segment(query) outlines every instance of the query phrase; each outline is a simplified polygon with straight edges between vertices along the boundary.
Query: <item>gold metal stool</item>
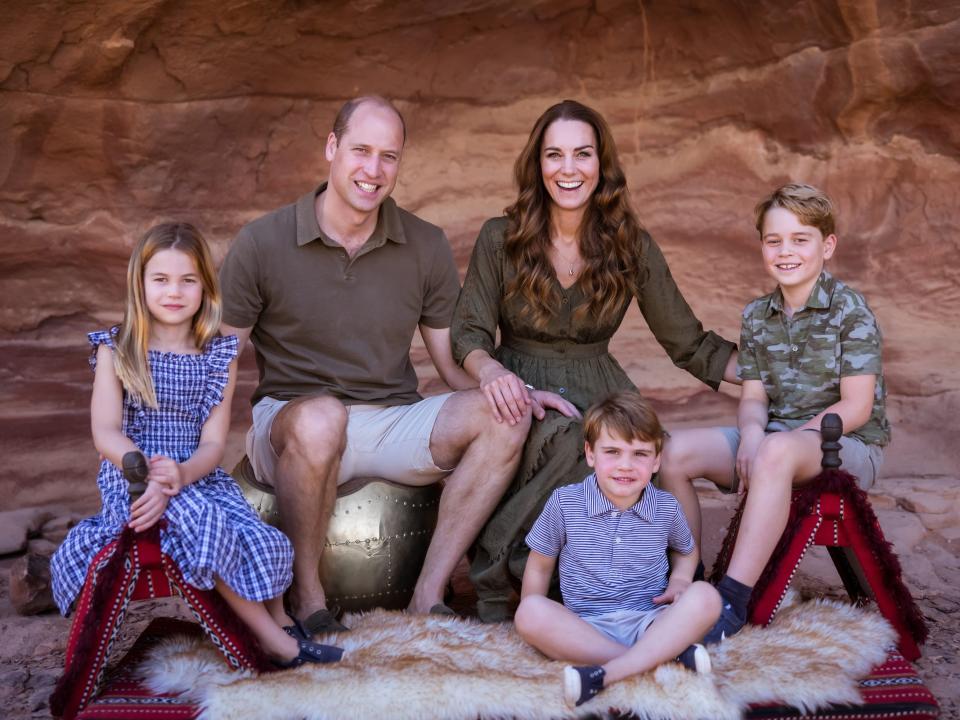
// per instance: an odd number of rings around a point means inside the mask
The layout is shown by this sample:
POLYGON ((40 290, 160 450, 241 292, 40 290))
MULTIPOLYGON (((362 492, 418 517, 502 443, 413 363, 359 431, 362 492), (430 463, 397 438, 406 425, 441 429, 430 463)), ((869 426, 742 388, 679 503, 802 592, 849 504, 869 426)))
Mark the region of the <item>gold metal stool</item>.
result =
MULTIPOLYGON (((320 577, 329 602, 348 611, 368 610, 377 607, 398 609, 406 607, 413 593, 436 523, 442 487, 440 483, 419 487, 402 485, 377 477, 353 478, 339 488, 320 563, 320 577)), ((257 482, 248 458, 244 456, 232 473, 244 495, 265 522, 282 529, 272 489, 257 482)))

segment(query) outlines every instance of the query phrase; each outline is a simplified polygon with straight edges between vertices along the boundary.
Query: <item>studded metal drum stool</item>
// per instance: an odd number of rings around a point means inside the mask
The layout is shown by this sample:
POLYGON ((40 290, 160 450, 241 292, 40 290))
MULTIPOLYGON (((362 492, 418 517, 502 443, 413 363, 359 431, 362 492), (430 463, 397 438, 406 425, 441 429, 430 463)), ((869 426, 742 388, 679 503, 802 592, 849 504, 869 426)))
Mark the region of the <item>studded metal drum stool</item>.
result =
MULTIPOLYGON (((320 567, 320 577, 329 602, 349 611, 363 610, 378 607, 397 609, 406 607, 413 593, 436 523, 441 490, 440 483, 422 487, 404 486, 379 478, 354 478, 338 488, 338 495, 329 526, 320 567)), ((245 496, 266 522, 280 527, 275 497, 271 490, 257 482, 245 456, 232 472, 245 496)))

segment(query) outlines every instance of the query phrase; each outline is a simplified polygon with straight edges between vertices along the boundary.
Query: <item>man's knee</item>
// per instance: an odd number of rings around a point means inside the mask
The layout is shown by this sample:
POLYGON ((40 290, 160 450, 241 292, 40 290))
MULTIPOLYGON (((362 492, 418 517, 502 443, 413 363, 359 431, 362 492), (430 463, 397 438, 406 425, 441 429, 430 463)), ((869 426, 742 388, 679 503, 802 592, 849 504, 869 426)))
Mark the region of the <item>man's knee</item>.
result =
POLYGON ((767 474, 769 470, 788 470, 791 475, 796 475, 800 469, 814 463, 819 464, 821 455, 819 449, 819 434, 803 431, 783 431, 771 433, 766 437, 758 450, 755 463, 756 471, 750 474, 767 474))
POLYGON ((291 402, 275 420, 271 438, 277 453, 281 456, 286 452, 295 452, 305 457, 326 461, 330 456, 342 454, 345 441, 348 415, 345 406, 338 400, 330 396, 319 396, 291 402))

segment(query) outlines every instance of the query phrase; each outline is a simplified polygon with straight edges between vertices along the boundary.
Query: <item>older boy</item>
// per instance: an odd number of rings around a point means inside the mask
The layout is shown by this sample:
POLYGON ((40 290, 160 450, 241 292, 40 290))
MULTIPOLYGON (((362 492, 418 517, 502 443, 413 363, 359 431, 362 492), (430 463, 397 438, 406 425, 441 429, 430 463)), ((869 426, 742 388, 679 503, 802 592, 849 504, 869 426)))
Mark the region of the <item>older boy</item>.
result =
POLYGON ((703 477, 731 491, 750 489, 729 570, 717 586, 724 600, 721 617, 704 639, 709 644, 739 631, 745 622, 749 598, 787 523, 792 487, 809 481, 820 472, 821 458, 819 427, 824 413, 837 413, 842 418, 845 434, 841 440, 843 467, 858 477, 864 490, 873 483, 882 460, 882 448, 889 440, 881 362, 881 335, 874 316, 861 295, 823 270, 824 261, 833 255, 837 242, 832 204, 823 192, 808 185, 787 184, 757 205, 755 215, 765 270, 779 284, 775 291, 748 304, 743 313, 738 375, 743 381, 737 428, 713 428, 673 432, 665 447, 661 486, 680 500, 699 545, 700 513, 692 478, 703 477))
POLYGON ((699 555, 680 506, 673 497, 649 484, 659 465, 664 432, 651 406, 634 390, 615 394, 591 407, 584 418, 585 457, 595 472, 581 483, 556 489, 525 540, 531 550, 523 579, 521 599, 514 623, 522 638, 551 658, 587 664, 564 670, 564 697, 569 704, 581 705, 609 684, 675 659, 698 672, 710 672, 710 658, 702 645, 693 645, 720 615, 720 597, 709 583, 691 582, 699 555), (563 605, 545 597, 558 556, 563 605))

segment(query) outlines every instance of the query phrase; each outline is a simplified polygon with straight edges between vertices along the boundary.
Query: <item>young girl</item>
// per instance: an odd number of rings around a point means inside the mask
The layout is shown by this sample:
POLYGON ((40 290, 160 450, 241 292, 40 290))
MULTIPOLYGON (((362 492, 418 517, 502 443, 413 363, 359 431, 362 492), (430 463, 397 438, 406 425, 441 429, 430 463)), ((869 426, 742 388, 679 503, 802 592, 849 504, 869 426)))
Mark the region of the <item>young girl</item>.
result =
POLYGON ((82 589, 90 560, 128 526, 138 533, 165 519, 160 535, 162 550, 176 562, 186 581, 199 589, 215 588, 252 631, 265 652, 281 667, 340 660, 342 649, 313 643, 300 625, 286 627, 281 596, 292 580, 292 546, 282 532, 263 523, 244 499, 235 481, 218 466, 224 453, 236 368, 237 338, 218 336, 222 302, 211 256, 204 240, 192 225, 168 223, 154 227, 141 239, 129 262, 127 304, 122 325, 89 335, 95 376, 91 407, 93 441, 104 459, 97 478, 102 498, 102 513, 75 526, 51 560, 53 594, 62 613, 67 616, 82 589), (132 504, 121 469, 124 454, 139 450, 150 460, 146 492, 132 504))

